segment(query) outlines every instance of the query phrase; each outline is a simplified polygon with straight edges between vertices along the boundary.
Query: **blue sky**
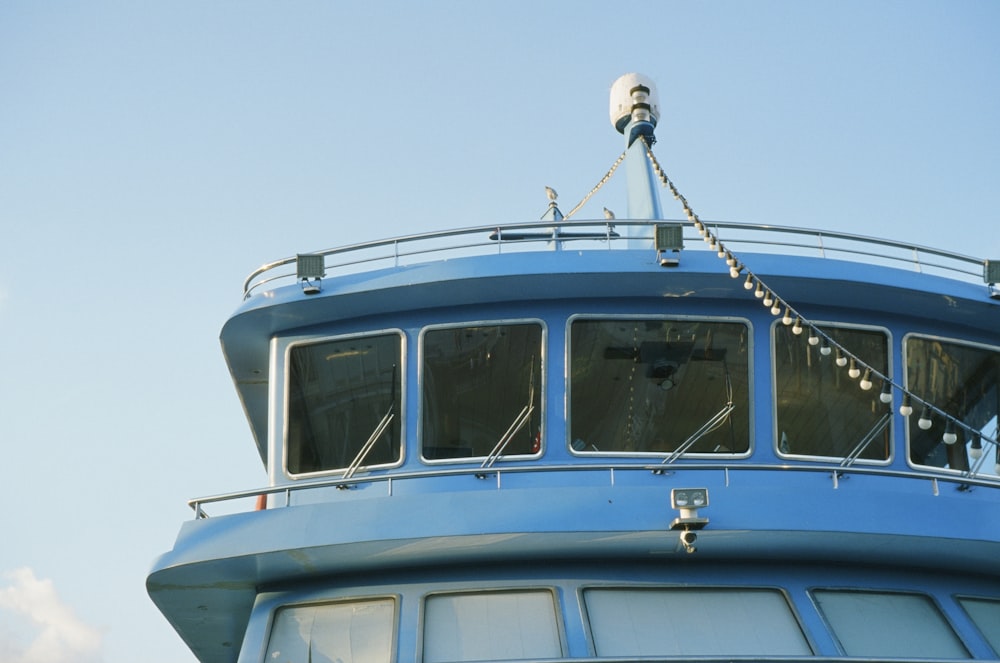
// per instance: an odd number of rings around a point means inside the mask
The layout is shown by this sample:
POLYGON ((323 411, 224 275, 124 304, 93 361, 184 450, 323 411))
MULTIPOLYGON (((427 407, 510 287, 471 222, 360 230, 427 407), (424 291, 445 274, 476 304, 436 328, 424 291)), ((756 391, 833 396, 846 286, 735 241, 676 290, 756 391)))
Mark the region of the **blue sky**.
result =
MULTIPOLYGON (((984 0, 677 2, 453 2, 205 1, 137 2, 4 0, 0 5, 0 443, 4 479, 0 487, 0 659, 8 663, 190 662, 195 661, 145 595, 144 579, 153 557, 170 548, 192 497, 259 486, 265 478, 218 347, 218 330, 240 301, 242 279, 259 264, 299 252, 426 230, 538 219, 547 205, 543 186, 555 186, 568 209, 597 183, 624 148, 608 119, 608 89, 620 74, 638 70, 657 81, 662 111, 655 154, 701 218, 809 227, 894 238, 1000 260, 997 212, 1000 168, 1000 3, 984 0)), ((601 217, 601 206, 624 211, 624 194, 614 179, 576 218, 601 217)), ((663 196, 667 216, 682 217, 672 198, 663 196)))

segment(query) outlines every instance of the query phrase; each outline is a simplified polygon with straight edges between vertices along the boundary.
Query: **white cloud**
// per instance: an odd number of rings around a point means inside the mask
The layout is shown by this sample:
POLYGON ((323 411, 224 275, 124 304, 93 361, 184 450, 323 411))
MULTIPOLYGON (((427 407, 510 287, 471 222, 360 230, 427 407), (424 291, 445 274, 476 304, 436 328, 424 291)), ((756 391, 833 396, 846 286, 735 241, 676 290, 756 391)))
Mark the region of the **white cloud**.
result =
POLYGON ((6 584, 0 585, 0 624, 5 625, 0 631, 0 659, 6 663, 97 663, 101 660, 102 636, 98 630, 84 623, 59 598, 50 579, 37 579, 32 569, 26 567, 2 574, 6 584), (10 629, 11 621, 23 623, 27 629, 10 629))

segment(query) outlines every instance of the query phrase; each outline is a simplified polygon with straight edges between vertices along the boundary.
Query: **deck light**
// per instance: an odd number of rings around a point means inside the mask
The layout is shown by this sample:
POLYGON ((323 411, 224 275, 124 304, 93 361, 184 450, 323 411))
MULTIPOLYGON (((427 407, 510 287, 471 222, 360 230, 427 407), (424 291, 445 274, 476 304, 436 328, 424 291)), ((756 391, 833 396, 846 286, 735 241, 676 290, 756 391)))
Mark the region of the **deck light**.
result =
POLYGON ((945 431, 942 437, 942 441, 947 445, 952 445, 958 440, 953 421, 948 419, 945 426, 945 431))
POLYGON ((871 368, 866 368, 862 377, 859 383, 860 388, 865 391, 867 391, 871 389, 873 385, 871 378, 871 368))
POLYGON ((709 520, 698 515, 698 510, 708 506, 709 502, 707 488, 676 488, 671 490, 671 506, 680 512, 679 516, 672 521, 670 525, 671 530, 682 530, 680 540, 687 553, 695 552, 694 544, 697 538, 695 531, 703 528, 708 524, 709 520))
POLYGON ((900 415, 908 417, 912 414, 913 410, 911 402, 911 397, 909 393, 904 393, 899 411, 900 415))
POLYGON ((303 292, 310 295, 318 293, 321 289, 320 282, 325 275, 325 259, 323 255, 317 254, 297 254, 296 261, 297 278, 302 285, 303 292))
POLYGON ((879 397, 880 401, 885 404, 888 404, 892 402, 892 395, 891 384, 888 380, 884 380, 883 387, 879 397))
POLYGON ((673 224, 657 224, 655 227, 655 248, 660 266, 675 266, 679 264, 679 254, 683 247, 683 228, 681 224, 677 223, 673 224))
POLYGON ((930 413, 929 408, 925 405, 918 421, 918 427, 923 430, 927 430, 931 428, 932 422, 930 413))

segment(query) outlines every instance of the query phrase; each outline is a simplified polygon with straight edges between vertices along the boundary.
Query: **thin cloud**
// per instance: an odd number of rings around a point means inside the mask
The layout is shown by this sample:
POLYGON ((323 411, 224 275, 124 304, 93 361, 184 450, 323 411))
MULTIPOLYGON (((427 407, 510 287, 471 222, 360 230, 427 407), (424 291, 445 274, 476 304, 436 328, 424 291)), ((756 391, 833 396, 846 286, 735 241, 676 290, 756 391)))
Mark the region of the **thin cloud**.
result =
POLYGON ((102 635, 98 630, 84 623, 59 598, 50 579, 37 579, 32 568, 23 567, 3 574, 4 585, 0 585, 0 623, 9 622, 11 617, 27 626, 27 632, 12 633, 7 629, 0 630, 0 653, 5 663, 97 663, 101 661, 102 635))

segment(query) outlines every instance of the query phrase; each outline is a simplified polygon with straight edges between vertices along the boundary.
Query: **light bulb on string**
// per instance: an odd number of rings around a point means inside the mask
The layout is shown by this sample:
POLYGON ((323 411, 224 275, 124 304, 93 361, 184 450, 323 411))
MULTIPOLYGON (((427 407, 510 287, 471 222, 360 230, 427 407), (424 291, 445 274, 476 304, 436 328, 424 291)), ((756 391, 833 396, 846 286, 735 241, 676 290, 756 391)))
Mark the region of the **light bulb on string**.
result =
POLYGON ((736 260, 735 256, 731 253, 727 251, 725 255, 727 265, 731 267, 736 267, 736 260))
POLYGON ((801 335, 803 331, 802 323, 800 317, 797 317, 792 328, 792 333, 795 335, 801 335))
POLYGON ((918 427, 923 430, 929 430, 932 426, 932 421, 930 412, 929 408, 925 405, 923 409, 919 420, 918 421, 918 427))
POLYGON ((860 376, 861 372, 857 365, 855 358, 851 356, 850 361, 850 367, 848 371, 848 375, 853 379, 856 379, 860 376))
POLYGON ((745 290, 752 290, 754 287, 753 278, 752 274, 748 274, 743 286, 745 290))
POLYGON ((776 297, 770 309, 771 315, 778 316, 781 312, 781 305, 780 307, 781 302, 776 297))
POLYGON ((900 415, 907 417, 911 415, 913 411, 911 400, 911 397, 909 393, 904 392, 901 405, 899 409, 900 415))
POLYGON ((774 302, 773 294, 769 291, 767 291, 763 299, 762 304, 766 307, 770 307, 774 302))
POLYGON ((835 362, 837 366, 842 367, 846 366, 848 362, 847 358, 843 354, 839 346, 836 351, 836 357, 835 362))
POLYGON ((871 378, 871 368, 866 368, 862 377, 859 383, 859 386, 862 390, 867 391, 871 389, 873 385, 871 378))
POLYGON ((735 264, 731 266, 729 271, 731 278, 735 279, 739 277, 743 267, 742 265, 735 265, 735 264))
POLYGON ((883 383, 883 387, 879 397, 880 401, 885 404, 888 404, 892 402, 892 393, 891 384, 887 379, 883 383))
POLYGON ((945 431, 942 437, 942 441, 947 445, 953 445, 957 440, 957 435, 955 431, 954 423, 951 419, 947 419, 945 427, 945 431))
POLYGON ((810 326, 809 330, 808 343, 809 345, 814 346, 818 345, 820 342, 820 338, 816 335, 814 327, 810 326))
POLYGON ((758 281, 756 285, 756 290, 755 288, 754 296, 759 299, 765 297, 765 292, 761 283, 758 281))
POLYGON ((724 247, 720 242, 718 245, 717 257, 721 259, 726 258, 727 253, 724 247))
POLYGON ((977 432, 972 432, 969 453, 971 458, 976 459, 981 458, 983 451, 981 435, 977 432))
POLYGON ((785 326, 789 326, 793 323, 793 319, 791 313, 790 307, 786 306, 784 315, 782 318, 782 322, 785 326))
POLYGON ((828 356, 832 353, 832 349, 827 339, 823 337, 822 344, 820 350, 820 354, 824 356, 828 356))

